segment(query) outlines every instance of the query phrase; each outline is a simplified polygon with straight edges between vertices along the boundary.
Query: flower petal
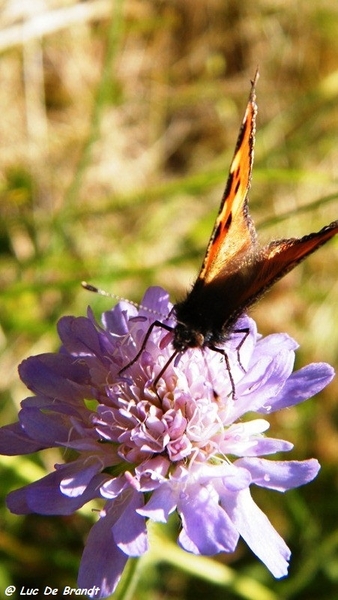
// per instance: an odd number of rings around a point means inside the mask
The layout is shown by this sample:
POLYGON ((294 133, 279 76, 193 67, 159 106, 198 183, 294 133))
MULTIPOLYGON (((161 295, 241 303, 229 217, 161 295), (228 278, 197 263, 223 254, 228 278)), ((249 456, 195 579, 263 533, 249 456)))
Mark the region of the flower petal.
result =
POLYGON ((235 464, 247 469, 251 473, 253 483, 262 487, 277 490, 282 492, 305 484, 313 480, 320 470, 320 466, 317 460, 311 459, 304 461, 272 461, 264 459, 254 458, 244 458, 237 460, 235 464))
POLYGON ((138 513, 141 515, 149 518, 156 522, 167 522, 170 514, 176 509, 177 503, 176 494, 170 485, 163 485, 154 491, 149 500, 142 509, 138 509, 138 513))
POLYGON ((133 492, 128 502, 125 502, 125 506, 123 512, 112 528, 114 539, 117 545, 126 555, 135 557, 144 554, 148 548, 147 532, 144 517, 140 515, 136 510, 142 508, 143 504, 143 495, 136 492, 133 492))
POLYGON ((53 354, 49 353, 31 357, 23 361, 19 367, 19 373, 22 380, 30 390, 37 394, 41 394, 53 398, 63 399, 69 402, 73 403, 84 397, 89 390, 85 384, 89 379, 89 372, 87 366, 77 363, 72 359, 67 356, 60 354, 53 354))
POLYGON ((225 509, 239 533, 251 549, 257 556, 267 567, 276 578, 280 578, 288 574, 288 563, 291 553, 284 541, 273 527, 267 517, 259 508, 253 500, 248 489, 241 491, 237 494, 223 496, 221 500, 225 509))
POLYGON ((298 404, 320 392, 334 378, 335 374, 334 369, 326 363, 314 363, 308 365, 301 369, 291 374, 280 393, 272 400, 268 409, 265 406, 258 410, 261 412, 268 413, 298 404))
POLYGON ((186 492, 181 494, 177 507, 182 520, 183 530, 179 537, 179 543, 188 551, 205 555, 212 555, 222 551, 229 552, 233 552, 237 544, 239 535, 235 527, 225 511, 218 505, 218 498, 212 490, 196 485, 188 488, 186 492))
POLYGON ((67 515, 71 514, 80 508, 89 501, 99 496, 99 488, 107 477, 101 473, 92 478, 85 491, 82 495, 72 498, 63 494, 60 489, 61 482, 67 471, 67 465, 43 478, 38 481, 23 487, 10 493, 7 497, 7 504, 9 509, 16 514, 23 514, 36 513, 48 515, 67 515))
POLYGON ((113 593, 121 577, 124 568, 128 559, 127 555, 119 549, 114 540, 112 529, 115 519, 115 515, 109 515, 102 516, 98 522, 91 528, 82 557, 78 577, 78 587, 90 589, 94 586, 98 586, 99 590, 99 595, 95 594, 95 598, 105 598, 113 593))
POLYGON ((20 455, 30 454, 46 447, 40 440, 33 440, 29 438, 18 422, 13 424, 7 425, 0 428, 0 454, 11 456, 22 454, 20 455))

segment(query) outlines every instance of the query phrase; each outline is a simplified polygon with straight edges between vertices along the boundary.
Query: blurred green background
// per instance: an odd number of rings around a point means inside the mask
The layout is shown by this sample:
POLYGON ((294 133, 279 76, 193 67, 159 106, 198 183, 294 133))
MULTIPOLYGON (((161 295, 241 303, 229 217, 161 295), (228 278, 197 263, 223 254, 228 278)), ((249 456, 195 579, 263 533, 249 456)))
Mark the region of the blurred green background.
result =
MULTIPOLYGON (((171 0, 95 0, 83 2, 68 0, 0 1, 0 304, 0 424, 14 422, 21 400, 28 394, 17 375, 17 366, 25 356, 58 349, 56 322, 64 314, 84 315, 89 303, 97 315, 111 306, 112 302, 84 291, 79 284, 84 279, 111 292, 139 301, 149 284, 164 285, 175 299, 182 296, 197 274, 218 208, 255 69, 261 70, 256 94, 259 108, 254 174, 249 204, 262 240, 304 235, 338 218, 338 3, 334 0, 171 0)), ((295 442, 292 459, 318 458, 323 467, 315 483, 285 495, 260 490, 253 495, 292 549, 290 576, 276 582, 242 543, 235 554, 202 560, 179 552, 158 532, 153 535, 156 550, 143 563, 138 584, 132 595, 133 600, 272 599, 331 600, 338 598, 338 482, 337 379, 320 396, 299 407, 281 412, 271 419, 271 434, 295 442)), ((72 517, 12 516, 4 506, 7 492, 48 473, 62 457, 53 451, 26 458, 1 458, 0 596, 7 584, 32 587, 75 585, 83 544, 95 515, 88 507, 72 517)), ((297 367, 312 361, 326 361, 336 366, 338 346, 338 239, 333 240, 280 282, 252 312, 262 333, 286 331, 298 340, 297 367)), ((175 537, 175 522, 170 535, 175 537)))

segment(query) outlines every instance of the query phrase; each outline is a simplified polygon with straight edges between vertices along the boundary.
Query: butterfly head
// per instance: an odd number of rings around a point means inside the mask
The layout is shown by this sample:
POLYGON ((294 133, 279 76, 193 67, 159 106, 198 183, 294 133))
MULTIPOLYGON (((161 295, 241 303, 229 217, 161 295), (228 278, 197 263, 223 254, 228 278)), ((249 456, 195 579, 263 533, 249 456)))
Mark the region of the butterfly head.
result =
POLYGON ((205 346, 206 341, 205 337, 201 332, 194 329, 181 322, 178 322, 174 329, 173 334, 174 335, 173 342, 174 349, 179 352, 183 352, 189 348, 201 348, 205 346))

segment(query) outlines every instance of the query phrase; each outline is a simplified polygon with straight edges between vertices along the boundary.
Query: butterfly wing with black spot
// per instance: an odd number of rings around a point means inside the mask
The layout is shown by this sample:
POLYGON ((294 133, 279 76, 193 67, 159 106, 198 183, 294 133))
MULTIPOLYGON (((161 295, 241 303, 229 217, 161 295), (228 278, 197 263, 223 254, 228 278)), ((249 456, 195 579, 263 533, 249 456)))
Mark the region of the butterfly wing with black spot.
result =
POLYGON ((198 279, 207 284, 221 273, 226 265, 228 272, 238 268, 239 261, 250 253, 256 244, 256 232, 248 212, 248 203, 247 196, 251 181, 256 123, 257 106, 255 100, 255 86, 258 76, 258 71, 252 83, 252 87, 247 107, 238 138, 234 155, 231 165, 228 179, 218 214, 198 279))
MULTIPOLYGON (((246 281, 242 288, 239 292, 237 298, 238 305, 244 308, 250 305, 265 293, 273 284, 284 276, 312 253, 338 233, 338 220, 326 226, 318 232, 309 234, 301 238, 296 238, 276 240, 261 249, 252 262, 247 271, 246 281)), ((226 275, 223 282, 226 286, 226 275)))

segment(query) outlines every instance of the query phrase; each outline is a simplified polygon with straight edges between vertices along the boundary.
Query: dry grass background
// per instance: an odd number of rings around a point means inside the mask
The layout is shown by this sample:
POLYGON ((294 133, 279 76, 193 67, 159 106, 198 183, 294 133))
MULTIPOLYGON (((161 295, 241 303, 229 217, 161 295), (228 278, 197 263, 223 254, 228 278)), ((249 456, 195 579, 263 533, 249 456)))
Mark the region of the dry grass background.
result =
MULTIPOLYGON (((291 1, 249 0, 90 0, 82 2, 55 0, 0 1, 0 273, 1 295, 0 363, 1 423, 12 421, 26 392, 17 377, 17 365, 25 356, 57 349, 56 320, 63 314, 84 314, 89 302, 98 314, 111 304, 105 299, 88 295, 78 284, 84 278, 112 292, 138 301, 149 284, 163 285, 178 299, 195 277, 215 218, 254 72, 259 65, 260 75, 257 90, 259 112, 255 163, 250 207, 263 240, 301 235, 318 229, 337 218, 338 128, 338 6, 335 0, 291 1)), ((260 500, 294 551, 290 579, 275 584, 243 546, 233 559, 239 575, 249 573, 269 587, 271 598, 334 599, 338 585, 337 534, 337 380, 314 401, 274 417, 273 434, 295 440, 297 459, 316 455, 324 466, 317 482, 285 498, 261 496, 260 500)), ((337 365, 338 240, 333 240, 278 284, 253 312, 263 333, 286 330, 300 342, 298 365, 321 359, 337 365)), ((45 581, 43 573, 53 564, 58 586, 74 578, 88 524, 86 514, 60 521, 40 517, 14 518, 2 507, 0 583, 45 581), (47 562, 45 548, 51 548, 47 562)), ((226 591, 163 565, 147 573, 148 583, 135 592, 135 599, 144 598, 230 598, 244 597, 232 587, 226 591)), ((5 492, 48 470, 58 457, 50 455, 22 460, 1 459, 5 492)))

